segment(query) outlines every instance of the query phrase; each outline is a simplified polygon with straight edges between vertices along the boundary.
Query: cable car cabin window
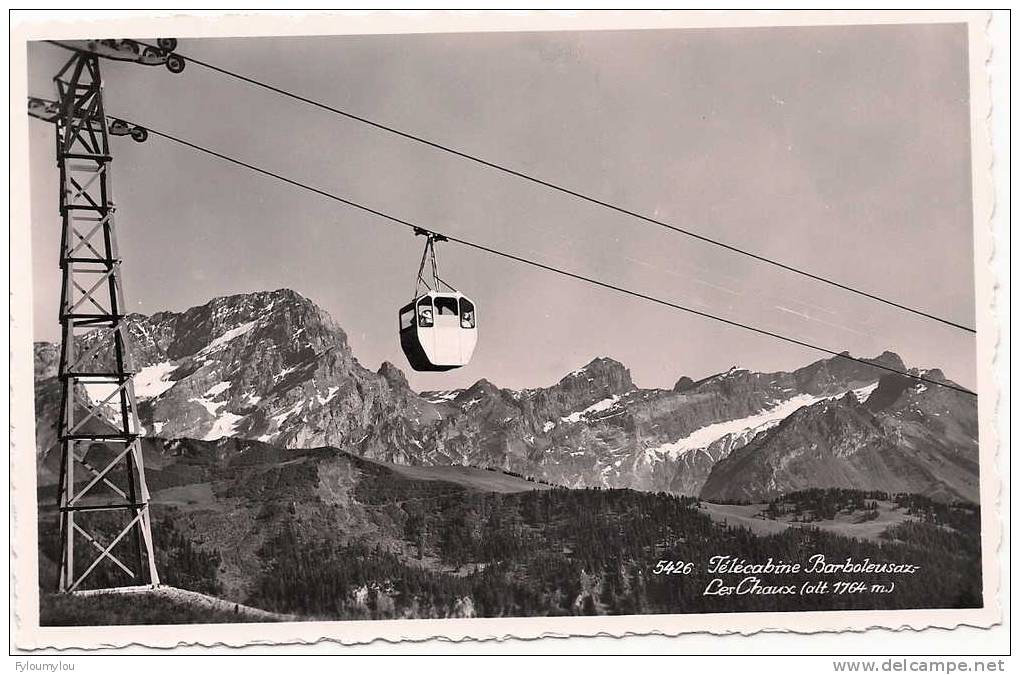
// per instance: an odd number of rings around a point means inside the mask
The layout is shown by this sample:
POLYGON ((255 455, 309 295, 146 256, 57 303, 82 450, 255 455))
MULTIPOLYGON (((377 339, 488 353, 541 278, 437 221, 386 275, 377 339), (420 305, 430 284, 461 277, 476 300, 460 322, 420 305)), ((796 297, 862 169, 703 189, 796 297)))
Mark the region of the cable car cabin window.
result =
POLYGON ((432 327, 434 324, 434 318, 431 298, 427 297, 424 297, 417 303, 418 327, 432 327))
POLYGON ((471 329, 475 327, 475 313, 473 303, 465 298, 460 298, 460 323, 462 328, 471 329))
POLYGON ((415 314, 414 307, 409 307, 400 313, 399 322, 400 330, 402 331, 413 327, 415 314))
POLYGON ((458 305, 456 297, 447 297, 441 296, 435 298, 435 304, 436 314, 439 316, 456 316, 458 313, 458 305))

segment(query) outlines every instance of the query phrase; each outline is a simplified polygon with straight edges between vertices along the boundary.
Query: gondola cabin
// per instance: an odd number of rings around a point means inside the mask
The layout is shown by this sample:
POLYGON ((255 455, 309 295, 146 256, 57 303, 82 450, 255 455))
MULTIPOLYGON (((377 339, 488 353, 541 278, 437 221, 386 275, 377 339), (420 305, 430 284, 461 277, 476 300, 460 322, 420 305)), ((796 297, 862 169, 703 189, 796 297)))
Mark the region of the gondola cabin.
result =
POLYGON ((449 293, 433 291, 420 296, 399 311, 399 333, 401 346, 412 368, 417 371, 446 371, 469 364, 477 341, 477 318, 475 305, 470 299, 458 292, 449 293))

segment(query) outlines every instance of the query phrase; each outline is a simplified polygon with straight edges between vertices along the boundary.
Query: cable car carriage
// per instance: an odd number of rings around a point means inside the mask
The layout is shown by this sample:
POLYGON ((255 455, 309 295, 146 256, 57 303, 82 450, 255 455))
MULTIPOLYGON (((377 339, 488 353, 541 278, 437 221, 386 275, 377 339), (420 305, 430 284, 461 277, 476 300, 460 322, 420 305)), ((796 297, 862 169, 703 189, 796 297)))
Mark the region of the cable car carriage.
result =
POLYGON ((434 248, 434 243, 447 240, 440 235, 416 228, 415 234, 427 236, 427 240, 418 273, 413 300, 399 310, 399 333, 402 350, 414 371, 434 372, 449 370, 469 364, 477 339, 477 315, 474 303, 439 277, 434 248), (426 262, 431 262, 432 285, 425 278, 426 262))

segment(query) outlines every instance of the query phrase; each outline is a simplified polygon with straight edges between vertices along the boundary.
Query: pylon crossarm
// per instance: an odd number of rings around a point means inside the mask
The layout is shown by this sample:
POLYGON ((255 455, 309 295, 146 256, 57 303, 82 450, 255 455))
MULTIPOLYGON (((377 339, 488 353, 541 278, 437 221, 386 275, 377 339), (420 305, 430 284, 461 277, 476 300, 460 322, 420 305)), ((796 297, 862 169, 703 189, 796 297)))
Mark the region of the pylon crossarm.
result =
MULTIPOLYGON (((103 546, 93 537, 87 532, 75 523, 73 526, 76 531, 80 534, 95 548, 102 553, 104 552, 103 546)), ((104 555, 109 558, 131 577, 132 579, 135 578, 135 573, 130 569, 115 556, 109 552, 104 555)))
MULTIPOLYGON (((113 483, 100 471, 85 461, 84 457, 79 457, 77 453, 74 454, 74 459, 91 473, 95 476, 101 478, 104 483, 105 484, 127 501, 129 501, 129 497, 126 493, 113 483)), ((74 503, 72 499, 72 504, 74 503)))
POLYGON ((138 513, 107 547, 104 548, 101 553, 73 584, 68 590, 72 592, 80 585, 103 559, 110 556, 110 552, 116 545, 141 519, 143 514, 147 513, 148 505, 140 509, 138 513))
POLYGON ((68 502, 67 506, 73 506, 95 486, 99 481, 104 479, 105 477, 120 461, 124 457, 131 451, 131 445, 129 445, 120 453, 102 470, 96 473, 93 479, 80 491, 72 498, 68 502))
MULTIPOLYGON (((86 416, 76 423, 74 427, 69 430, 66 435, 72 435, 87 422, 96 416, 107 403, 116 395, 126 387, 130 380, 125 380, 112 392, 105 398, 97 404, 88 404, 89 412, 86 416)), ((81 401, 80 397, 72 392, 75 399, 81 401)))

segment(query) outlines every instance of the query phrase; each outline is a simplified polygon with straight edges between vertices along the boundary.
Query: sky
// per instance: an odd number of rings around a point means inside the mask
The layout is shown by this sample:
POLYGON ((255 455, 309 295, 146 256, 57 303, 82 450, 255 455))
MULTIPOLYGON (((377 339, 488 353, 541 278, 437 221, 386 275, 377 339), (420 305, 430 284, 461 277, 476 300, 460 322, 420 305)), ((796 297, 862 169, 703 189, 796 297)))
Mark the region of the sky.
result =
MULTIPOLYGON (((975 325, 966 29, 962 23, 926 25, 206 39, 182 39, 178 51, 626 208, 964 324, 975 325)), ((448 243, 437 246, 441 275, 478 304, 479 342, 470 365, 446 373, 414 374, 400 352, 397 310, 410 300, 424 240, 391 223, 152 136, 145 144, 114 138, 113 183, 126 298, 133 312, 181 311, 217 296, 290 287, 326 309, 345 330, 358 360, 374 370, 386 359, 402 367, 416 390, 464 387, 483 377, 505 388, 547 386, 599 355, 624 362, 639 387, 670 387, 683 374, 698 379, 735 365, 761 371, 789 370, 821 358, 822 354, 448 243)), ((939 367, 960 384, 976 386, 973 335, 861 298, 222 76, 191 63, 180 76, 159 67, 102 61, 107 111, 439 231, 838 351, 868 357, 892 349, 911 367, 939 367)), ((59 220, 52 126, 34 119, 29 128, 34 320, 36 340, 58 340, 59 220)), ((54 99, 52 77, 68 55, 58 46, 29 44, 29 94, 54 99)))

